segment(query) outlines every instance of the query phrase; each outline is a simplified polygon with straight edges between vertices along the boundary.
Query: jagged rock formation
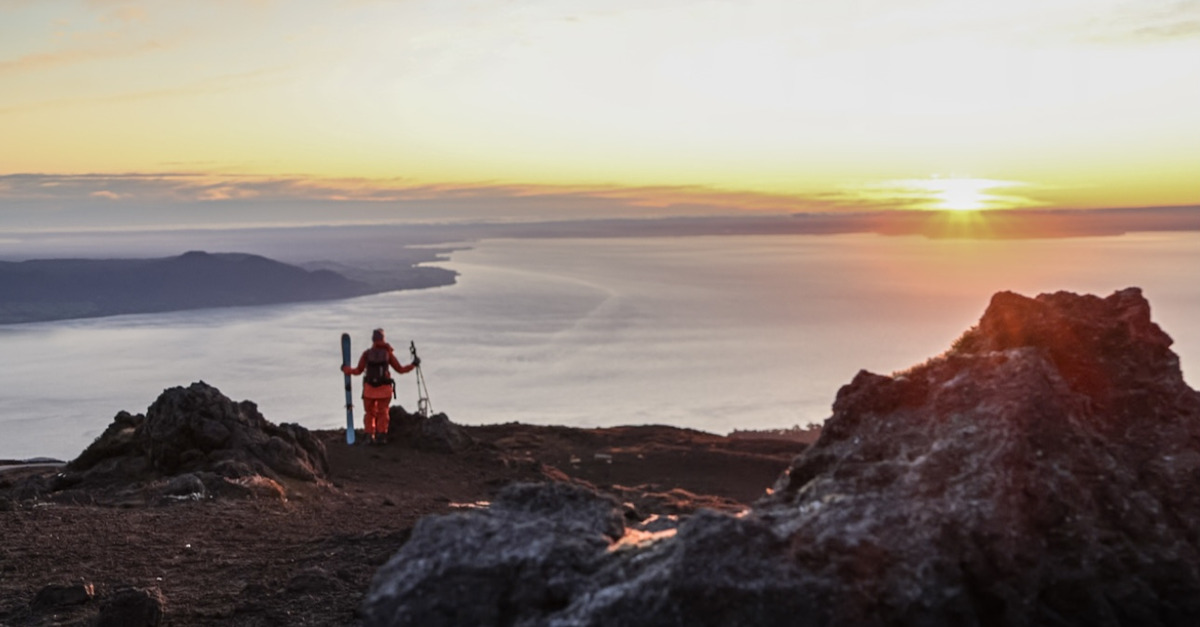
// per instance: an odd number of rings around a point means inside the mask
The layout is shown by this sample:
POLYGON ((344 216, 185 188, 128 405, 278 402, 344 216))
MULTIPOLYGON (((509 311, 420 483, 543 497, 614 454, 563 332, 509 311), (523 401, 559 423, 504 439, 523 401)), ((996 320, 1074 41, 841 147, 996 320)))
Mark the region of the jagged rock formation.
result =
POLYGON ((209 384, 198 382, 186 387, 167 388, 142 416, 120 411, 103 434, 74 460, 43 491, 50 497, 95 499, 96 495, 138 492, 157 497, 196 498, 209 495, 280 496, 286 492, 280 483, 287 479, 312 482, 324 479, 329 472, 323 443, 303 427, 295 424, 276 425, 266 420, 251 401, 235 403, 209 384))
POLYGON ((679 523, 673 536, 643 545, 613 542, 623 521, 612 501, 576 492, 564 497, 561 488, 520 488, 519 497, 505 495, 489 510, 421 521, 411 540, 378 574, 363 606, 367 625, 450 625, 463 618, 478 625, 1200 625, 1200 395, 1185 384, 1169 337, 1150 320, 1149 305, 1135 287, 1101 298, 1060 292, 1031 299, 1007 292, 996 294, 980 322, 943 355, 891 377, 862 372, 840 391, 820 439, 796 459, 768 496, 742 518, 705 511, 679 523))

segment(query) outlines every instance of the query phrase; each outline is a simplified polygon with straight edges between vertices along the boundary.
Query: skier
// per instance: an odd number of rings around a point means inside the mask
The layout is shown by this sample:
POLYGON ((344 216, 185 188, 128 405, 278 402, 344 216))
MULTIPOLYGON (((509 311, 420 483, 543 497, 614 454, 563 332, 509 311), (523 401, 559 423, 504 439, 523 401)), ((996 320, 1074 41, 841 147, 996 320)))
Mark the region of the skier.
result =
POLYGON ((409 372, 420 365, 420 359, 414 356, 412 363, 403 367, 395 357, 393 347, 386 342, 383 329, 375 329, 372 334, 373 345, 363 353, 356 367, 342 366, 343 373, 349 375, 359 375, 365 372, 362 398, 365 411, 364 424, 369 444, 386 444, 389 424, 389 413, 390 400, 395 397, 395 384, 390 375, 389 367, 401 374, 409 372))

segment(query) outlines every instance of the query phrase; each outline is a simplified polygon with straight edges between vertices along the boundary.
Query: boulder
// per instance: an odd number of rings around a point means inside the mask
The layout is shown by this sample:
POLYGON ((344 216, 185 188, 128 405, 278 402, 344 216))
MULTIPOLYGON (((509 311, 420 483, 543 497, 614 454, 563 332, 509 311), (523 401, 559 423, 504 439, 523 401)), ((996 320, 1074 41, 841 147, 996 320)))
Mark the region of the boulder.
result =
POLYGON ((598 567, 611 543, 624 534, 624 523, 619 504, 576 485, 555 483, 546 485, 518 484, 503 489, 489 508, 467 513, 421 519, 404 547, 379 570, 364 605, 368 625, 512 625, 511 616, 544 619, 567 604, 573 591, 598 567), (510 614, 520 606, 521 614, 510 614))
POLYGON ((120 411, 106 430, 53 480, 48 490, 64 494, 66 490, 106 491, 128 493, 135 486, 145 487, 161 498, 174 498, 237 494, 262 495, 259 485, 272 486, 269 492, 282 490, 280 483, 286 479, 316 482, 328 476, 328 465, 324 444, 304 427, 293 424, 275 425, 264 418, 251 401, 234 402, 203 381, 165 390, 142 416, 120 411))
POLYGON ((145 420, 134 436, 153 467, 168 475, 207 469, 223 461, 240 462, 249 466, 254 473, 277 479, 283 476, 308 481, 324 477, 328 470, 323 444, 305 429, 296 425, 275 425, 267 421, 250 401, 235 403, 204 382, 197 382, 186 388, 177 387, 166 390, 148 409, 145 420))
POLYGON ((1200 624, 1200 466, 1200 395, 1185 384, 1170 338, 1151 320, 1149 305, 1136 287, 1103 298, 1062 292, 1030 298, 1006 292, 995 295, 977 326, 964 334, 948 352, 891 377, 862 371, 840 390, 819 440, 797 457, 766 497, 741 517, 705 510, 650 538, 627 529, 622 539, 596 529, 597 522, 620 514, 611 502, 583 491, 565 498, 561 488, 541 488, 535 502, 558 502, 515 512, 502 497, 491 509, 422 520, 409 543, 378 573, 363 605, 366 625, 416 624, 545 625, 1191 625, 1200 624))

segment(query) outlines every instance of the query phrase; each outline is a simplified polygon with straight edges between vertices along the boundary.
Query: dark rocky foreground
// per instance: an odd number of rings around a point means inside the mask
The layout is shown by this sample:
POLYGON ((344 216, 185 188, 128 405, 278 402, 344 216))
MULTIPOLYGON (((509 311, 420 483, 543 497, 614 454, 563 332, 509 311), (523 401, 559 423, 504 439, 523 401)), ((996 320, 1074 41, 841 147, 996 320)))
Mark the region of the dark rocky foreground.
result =
POLYGON ((820 439, 793 461, 769 494, 742 515, 706 510, 679 519, 634 516, 616 500, 576 484, 514 485, 501 492, 490 508, 421 519, 406 544, 377 572, 363 606, 366 625, 1195 625, 1200 624, 1200 395, 1185 384, 1169 337, 1151 321, 1149 304, 1133 287, 1104 298, 1059 292, 1032 299, 1006 292, 995 295, 980 321, 945 354, 893 377, 861 372, 840 391, 820 439))
POLYGON ((700 508, 737 512, 756 499, 805 444, 774 439, 730 438, 690 430, 656 426, 583 429, 512 424, 464 427, 439 414, 425 419, 393 406, 391 445, 346 447, 342 431, 311 432, 295 424, 271 424, 250 401, 234 402, 203 382, 165 390, 144 414, 119 413, 104 434, 67 467, 44 463, 0 466, 0 626, 64 625, 285 626, 360 625, 362 599, 376 570, 405 543, 418 519, 490 502, 505 485, 533 482, 566 482, 619 498, 629 521, 688 515, 700 508))

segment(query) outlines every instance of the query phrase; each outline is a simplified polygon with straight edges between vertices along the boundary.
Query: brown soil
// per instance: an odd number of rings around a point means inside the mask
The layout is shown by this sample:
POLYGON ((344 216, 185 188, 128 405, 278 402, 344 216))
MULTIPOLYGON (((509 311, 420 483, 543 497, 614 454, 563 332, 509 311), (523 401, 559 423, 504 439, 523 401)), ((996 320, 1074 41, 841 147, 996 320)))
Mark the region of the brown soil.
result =
POLYGON ((422 516, 447 513, 488 500, 502 487, 514 481, 573 480, 587 482, 632 504, 638 514, 690 512, 699 506, 738 511, 762 494, 804 445, 793 441, 732 438, 666 427, 628 427, 591 430, 509 424, 466 428, 482 445, 455 455, 419 451, 397 442, 382 447, 346 446, 341 432, 319 432, 327 447, 331 472, 329 485, 288 483, 288 500, 203 500, 151 506, 125 504, 121 507, 10 500, 12 487, 25 474, 56 472, 45 468, 16 468, 0 472, 0 625, 89 625, 95 620, 100 601, 121 587, 159 588, 166 600, 166 625, 357 625, 357 609, 376 569, 405 542, 413 525, 422 516), (37 611, 29 607, 38 591, 49 585, 93 584, 96 599, 78 606, 37 611))

